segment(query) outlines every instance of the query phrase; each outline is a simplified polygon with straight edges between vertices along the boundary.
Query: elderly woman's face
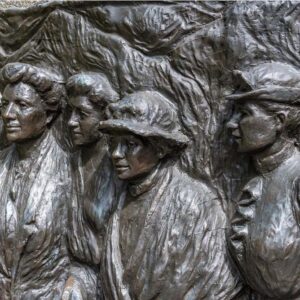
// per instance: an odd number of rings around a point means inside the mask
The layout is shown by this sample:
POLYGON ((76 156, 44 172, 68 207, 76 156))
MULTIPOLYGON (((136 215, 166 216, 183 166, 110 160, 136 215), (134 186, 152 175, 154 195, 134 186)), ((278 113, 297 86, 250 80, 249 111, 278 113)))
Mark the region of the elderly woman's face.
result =
POLYGON ((74 97, 70 97, 69 102, 69 106, 71 107, 72 113, 70 118, 68 124, 71 130, 72 138, 75 145, 80 146, 88 145, 95 142, 99 140, 101 135, 98 129, 98 125, 101 120, 103 120, 103 112, 97 107, 85 96, 76 96, 74 97))
POLYGON ((4 128, 8 141, 13 142, 20 143, 30 139, 36 138, 42 134, 46 128, 47 124, 47 114, 41 100, 39 95, 32 86, 21 82, 16 84, 10 84, 5 87, 2 97, 2 101, 1 113, 4 124, 4 128))
POLYGON ((150 172, 158 163, 160 159, 158 158, 157 150, 153 147, 151 143, 137 136, 129 134, 122 134, 120 135, 112 135, 110 138, 110 149, 112 156, 113 164, 119 178, 123 180, 133 180, 143 176, 150 172))
POLYGON ((238 145, 238 152, 254 152, 259 151, 263 149, 268 146, 272 145, 275 141, 277 137, 277 123, 276 116, 272 116, 268 114, 263 108, 253 102, 249 101, 245 101, 242 105, 237 106, 237 110, 229 122, 228 121, 227 127, 231 129, 234 137, 238 145))

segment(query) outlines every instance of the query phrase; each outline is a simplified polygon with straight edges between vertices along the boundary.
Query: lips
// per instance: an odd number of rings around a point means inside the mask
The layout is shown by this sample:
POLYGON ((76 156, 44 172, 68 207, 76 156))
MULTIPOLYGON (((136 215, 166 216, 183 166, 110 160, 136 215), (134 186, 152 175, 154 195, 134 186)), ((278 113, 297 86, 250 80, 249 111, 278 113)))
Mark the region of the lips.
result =
POLYGON ((20 126, 14 125, 6 125, 6 131, 9 132, 13 132, 18 131, 22 128, 20 126))
POLYGON ((130 167, 128 165, 124 164, 116 164, 115 167, 116 170, 119 171, 124 171, 128 169, 130 167))
POLYGON ((122 166, 116 165, 116 167, 115 165, 116 169, 126 169, 130 167, 128 166, 122 166))
POLYGON ((232 134, 236 139, 240 139, 241 137, 239 130, 234 130, 233 129, 232 134))
POLYGON ((80 131, 76 130, 72 130, 72 134, 75 136, 81 136, 82 135, 80 131))

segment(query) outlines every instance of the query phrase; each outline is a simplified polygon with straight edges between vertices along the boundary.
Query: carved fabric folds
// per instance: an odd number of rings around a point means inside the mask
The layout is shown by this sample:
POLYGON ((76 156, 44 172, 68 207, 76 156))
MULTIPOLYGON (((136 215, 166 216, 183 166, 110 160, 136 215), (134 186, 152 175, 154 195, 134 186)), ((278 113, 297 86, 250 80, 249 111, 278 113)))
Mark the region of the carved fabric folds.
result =
POLYGON ((153 299, 179 299, 183 300, 202 299, 227 300, 235 298, 241 289, 236 272, 232 269, 226 256, 226 246, 225 237, 226 217, 220 204, 219 200, 211 189, 203 183, 194 181, 175 167, 165 165, 160 167, 147 179, 137 186, 130 186, 125 201, 126 205, 116 212, 110 219, 107 238, 100 272, 105 293, 105 299, 125 300, 134 299, 144 300, 153 299))
POLYGON ((269 158, 268 165, 274 168, 254 178, 247 183, 241 192, 232 224, 229 242, 231 251, 247 283, 259 294, 256 299, 299 299, 300 295, 300 246, 300 231, 299 224, 300 211, 299 207, 300 191, 300 152, 293 147, 284 151, 289 153, 289 157, 278 166, 272 165, 279 159, 269 158))
POLYGON ((110 158, 107 153, 107 148, 103 140, 99 145, 100 153, 96 153, 93 165, 93 169, 89 170, 88 178, 84 178, 83 164, 80 151, 74 154, 72 159, 73 173, 73 185, 72 198, 69 209, 69 231, 68 235, 69 247, 74 258, 77 263, 73 263, 71 269, 71 273, 79 282, 84 290, 83 295, 84 299, 98 299, 101 295, 101 287, 99 287, 99 280, 98 275, 101 256, 101 250, 103 247, 105 231, 109 216, 116 208, 118 198, 117 193, 121 186, 118 186, 118 182, 114 174, 112 164, 110 158))
POLYGON ((0 188, 1 192, 0 199, 0 282, 1 300, 38 300, 42 299, 49 300, 60 299, 69 270, 69 264, 65 236, 66 205, 69 198, 70 175, 69 162, 66 155, 56 142, 52 134, 47 131, 38 147, 33 152, 28 160, 20 161, 14 145, 0 153, 0 188))

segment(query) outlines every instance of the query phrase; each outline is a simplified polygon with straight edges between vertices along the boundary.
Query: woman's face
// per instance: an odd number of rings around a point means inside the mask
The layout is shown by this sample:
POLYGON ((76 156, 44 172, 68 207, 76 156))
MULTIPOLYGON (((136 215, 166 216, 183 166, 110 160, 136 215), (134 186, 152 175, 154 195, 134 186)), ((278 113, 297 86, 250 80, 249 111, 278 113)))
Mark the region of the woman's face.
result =
POLYGON ((263 108, 253 102, 249 101, 246 101, 237 106, 237 109, 230 121, 227 123, 227 127, 231 129, 234 137, 238 145, 238 152, 254 152, 262 150, 267 147, 271 145, 275 142, 277 138, 278 126, 278 120, 277 116, 273 116, 268 114, 263 108))
POLYGON ((120 135, 112 135, 110 138, 110 151, 112 155, 113 164, 119 178, 123 180, 131 180, 136 179, 145 175, 151 171, 158 163, 160 159, 157 152, 158 152, 152 145, 151 143, 146 140, 134 135, 128 134, 122 134, 120 135))
POLYGON ((70 118, 68 124, 70 128, 73 141, 75 145, 80 146, 88 145, 98 141, 101 135, 98 129, 99 122, 103 120, 103 112, 97 107, 85 96, 76 96, 74 97, 70 97, 69 102, 69 106, 71 107, 72 113, 70 118))
POLYGON ((6 136, 9 142, 13 142, 20 143, 40 136, 45 130, 47 126, 47 114, 39 95, 32 86, 21 82, 16 84, 8 84, 5 88, 2 96, 1 105, 2 103, 1 114, 3 119, 6 136))

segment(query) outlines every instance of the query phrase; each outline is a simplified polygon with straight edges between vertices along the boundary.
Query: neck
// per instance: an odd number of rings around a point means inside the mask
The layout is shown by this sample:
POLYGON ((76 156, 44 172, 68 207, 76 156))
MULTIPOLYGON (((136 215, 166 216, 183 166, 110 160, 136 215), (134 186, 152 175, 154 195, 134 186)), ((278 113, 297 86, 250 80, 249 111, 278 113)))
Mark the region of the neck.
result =
POLYGON ((280 138, 282 139, 278 139, 275 143, 259 152, 252 155, 254 159, 259 160, 261 160, 268 157, 273 155, 281 151, 290 141, 288 141, 284 139, 280 138))
POLYGON ((16 143, 16 149, 20 160, 23 160, 28 158, 32 156, 32 155, 35 151, 40 145, 42 141, 46 135, 47 130, 38 137, 33 139, 27 140, 21 143, 16 143))
POLYGON ((253 158, 255 163, 256 169, 262 173, 270 171, 276 168, 277 167, 290 156, 294 149, 292 141, 283 138, 279 138, 275 143, 261 151, 252 155, 253 158))
POLYGON ((148 173, 141 177, 135 180, 130 181, 129 186, 128 186, 130 194, 133 196, 137 196, 151 189, 157 182, 160 176, 161 163, 159 163, 148 173))
POLYGON ((83 164, 84 165, 90 161, 91 159, 98 158, 99 158, 100 161, 102 158, 102 154, 106 143, 104 138, 102 137, 99 141, 86 145, 85 145, 80 148, 81 152, 81 157, 83 164))

